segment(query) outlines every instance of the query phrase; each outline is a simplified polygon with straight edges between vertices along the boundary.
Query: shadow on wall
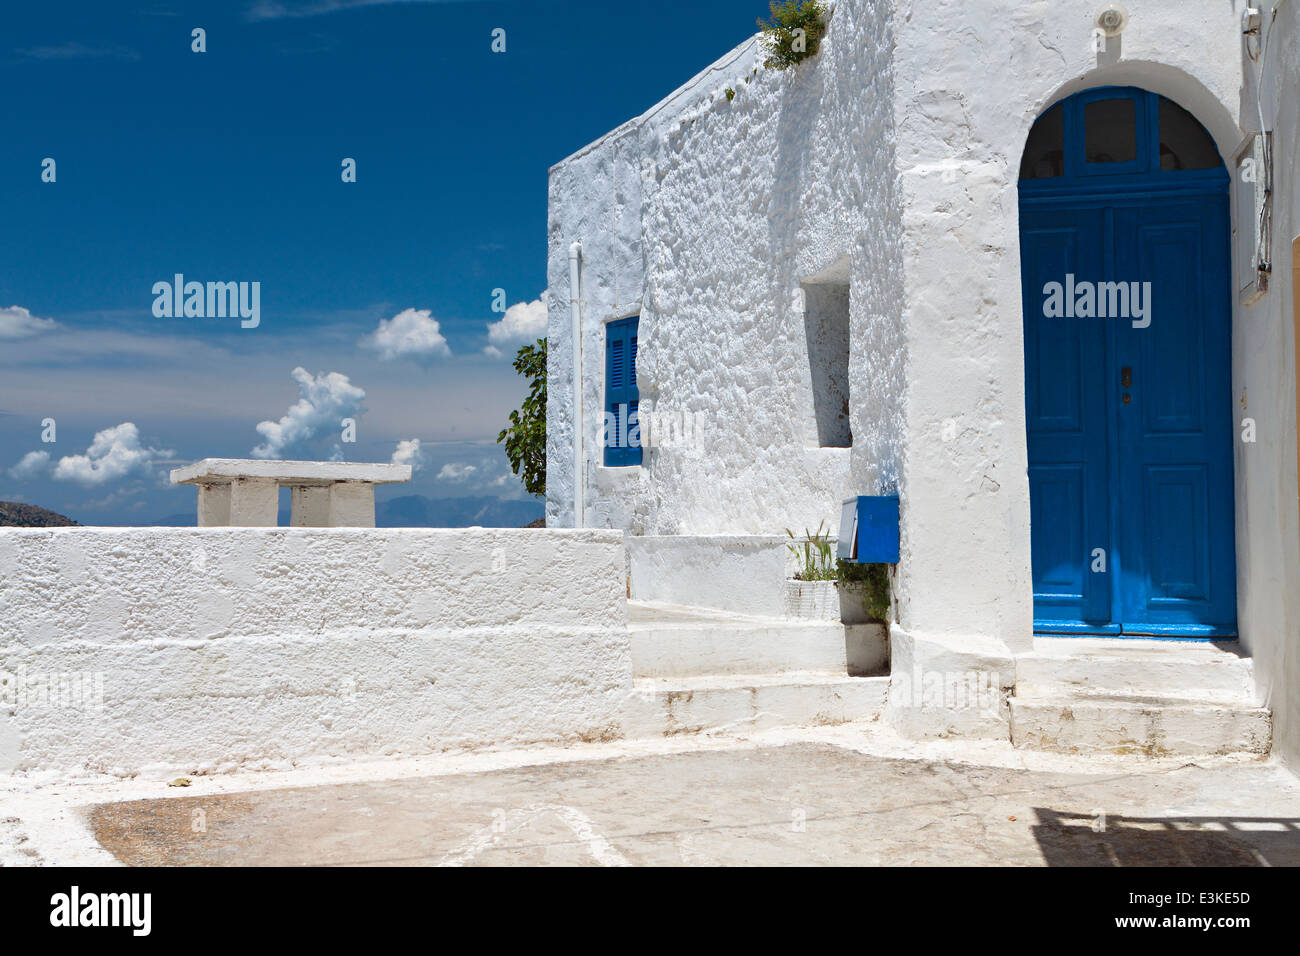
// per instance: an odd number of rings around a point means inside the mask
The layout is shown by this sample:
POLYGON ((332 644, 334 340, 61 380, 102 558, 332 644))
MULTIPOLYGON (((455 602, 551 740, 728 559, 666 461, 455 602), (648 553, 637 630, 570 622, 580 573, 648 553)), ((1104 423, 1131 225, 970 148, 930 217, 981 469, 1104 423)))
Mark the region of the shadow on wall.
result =
POLYGON ((1300 818, 1215 816, 1209 817, 1137 817, 1071 813, 1035 807, 1037 821, 1032 830, 1047 865, 1067 867, 1094 866, 1300 866, 1300 818))

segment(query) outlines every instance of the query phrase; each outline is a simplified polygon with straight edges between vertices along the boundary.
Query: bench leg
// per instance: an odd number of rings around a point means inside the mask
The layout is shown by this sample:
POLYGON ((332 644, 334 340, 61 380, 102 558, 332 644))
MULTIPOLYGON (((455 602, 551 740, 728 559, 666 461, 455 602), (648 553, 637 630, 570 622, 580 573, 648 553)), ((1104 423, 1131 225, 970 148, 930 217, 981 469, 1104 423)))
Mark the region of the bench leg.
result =
POLYGON ((279 485, 275 480, 258 478, 238 478, 230 481, 230 525, 246 527, 275 527, 278 522, 279 485))
POLYGON ((375 527, 374 486, 368 482, 339 482, 329 486, 329 507, 328 526, 333 527, 375 527))
POLYGON ((231 495, 229 482, 219 484, 197 484, 198 498, 197 527, 222 527, 230 525, 230 509, 231 495))
POLYGON ((329 527, 330 486, 298 486, 291 486, 291 527, 329 527))

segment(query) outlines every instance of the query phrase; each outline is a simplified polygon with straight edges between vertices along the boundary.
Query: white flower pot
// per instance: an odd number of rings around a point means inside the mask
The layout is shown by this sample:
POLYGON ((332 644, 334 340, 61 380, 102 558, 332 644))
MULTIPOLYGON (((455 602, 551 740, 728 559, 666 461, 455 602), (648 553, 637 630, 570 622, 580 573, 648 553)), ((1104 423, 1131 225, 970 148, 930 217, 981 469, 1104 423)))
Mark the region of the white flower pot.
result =
POLYGON ((790 617, 838 622, 840 613, 838 592, 834 581, 812 581, 786 580, 786 614, 790 617))
POLYGON ((853 624, 868 623, 870 619, 864 603, 863 585, 855 582, 844 584, 834 581, 806 581, 787 579, 786 584, 785 608, 788 617, 853 624))

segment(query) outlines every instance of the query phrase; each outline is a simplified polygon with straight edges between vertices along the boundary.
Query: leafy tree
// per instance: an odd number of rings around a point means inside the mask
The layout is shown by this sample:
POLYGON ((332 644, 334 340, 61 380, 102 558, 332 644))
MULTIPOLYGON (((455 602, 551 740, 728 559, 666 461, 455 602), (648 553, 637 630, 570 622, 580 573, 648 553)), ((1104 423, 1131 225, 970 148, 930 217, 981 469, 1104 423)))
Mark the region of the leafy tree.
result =
POLYGON ((765 67, 784 70, 817 53, 821 39, 826 31, 825 20, 826 10, 818 0, 771 0, 769 7, 771 17, 770 21, 758 20, 763 36, 762 42, 768 57, 764 62, 765 67))
POLYGON ((497 443, 503 442, 514 473, 522 476, 526 490, 533 495, 544 495, 546 484, 546 414, 547 392, 547 339, 541 338, 533 345, 526 345, 520 348, 513 363, 515 370, 530 381, 530 391, 519 409, 509 414, 510 426, 499 433, 497 443))

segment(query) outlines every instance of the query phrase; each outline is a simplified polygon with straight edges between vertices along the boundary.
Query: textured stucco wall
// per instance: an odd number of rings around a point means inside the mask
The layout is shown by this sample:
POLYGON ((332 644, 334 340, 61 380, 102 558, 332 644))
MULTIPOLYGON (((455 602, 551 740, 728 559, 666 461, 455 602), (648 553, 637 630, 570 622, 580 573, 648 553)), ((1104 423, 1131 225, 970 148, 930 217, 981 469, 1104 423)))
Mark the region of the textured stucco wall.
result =
POLYGON ((907 356, 907 418, 903 473, 903 559, 900 565, 899 621, 920 633, 993 635, 1015 650, 1029 649, 1032 613, 1017 194, 1018 166, 1025 138, 1034 120, 1051 103, 1080 89, 1108 84, 1140 86, 1167 95, 1194 112, 1229 157, 1243 134, 1237 123, 1243 70, 1238 8, 1165 0, 1127 3, 1130 20, 1120 42, 1099 53, 1093 48, 1093 7, 1042 2, 920 3, 900 0, 896 62, 899 171, 904 188, 907 356))
MULTIPOLYGON (((807 338, 799 300, 800 284, 846 259, 854 279, 849 313, 855 346, 850 359, 853 429, 867 471, 894 469, 900 425, 899 282, 895 236, 899 219, 892 184, 892 114, 887 58, 891 40, 885 2, 840 3, 819 56, 797 71, 764 70, 754 41, 743 44, 650 111, 553 168, 550 183, 550 289, 568 290, 567 246, 576 239, 584 245, 584 442, 588 457, 586 525, 625 528, 637 534, 762 534, 838 522, 838 501, 852 493, 851 449, 816 447, 807 338), (600 416, 604 374, 603 321, 640 311, 638 378, 642 396, 664 410, 702 416, 703 446, 650 448, 643 468, 610 470, 599 466, 600 416)), ((562 524, 573 522, 571 385, 572 351, 567 294, 551 296, 548 479, 548 518, 562 524)))
POLYGON ((1244 417, 1255 418, 1257 440, 1255 444, 1236 443, 1239 620, 1243 639, 1252 654, 1261 697, 1273 711, 1273 751, 1300 771, 1300 509, 1297 505, 1295 353, 1291 243, 1300 233, 1300 4, 1293 0, 1281 5, 1263 61, 1264 80, 1256 81, 1261 68, 1251 65, 1242 94, 1242 125, 1252 131, 1259 129, 1258 111, 1263 110, 1265 128, 1274 131, 1274 184, 1276 192, 1272 248, 1273 271, 1269 294, 1234 316, 1234 389, 1238 426, 1244 417))
POLYGON ((306 759, 424 753, 455 747, 618 734, 618 711, 631 689, 622 534, 612 532, 385 529, 75 529, 0 531, 0 771, 135 773, 157 768, 197 771, 280 765, 306 759), (50 676, 67 683, 78 675, 98 675, 103 698, 45 699, 50 676))
POLYGON ((793 574, 788 549, 789 538, 784 536, 708 536, 670 535, 666 536, 629 536, 626 541, 630 597, 634 599, 711 608, 755 616, 780 617, 785 615, 785 581, 793 574))
MULTIPOLYGON (((1259 67, 1244 54, 1238 3, 1130 0, 1124 36, 1098 52, 1092 36, 1096 6, 1031 0, 839 0, 822 53, 785 75, 759 69, 752 44, 741 45, 655 108, 555 167, 551 177, 551 288, 567 289, 565 249, 576 238, 585 244, 588 448, 595 452, 603 363, 599 321, 642 308, 640 379, 648 395, 707 411, 710 430, 705 456, 652 452, 644 469, 592 470, 586 522, 646 534, 761 534, 837 521, 840 498, 897 486, 902 498, 902 558, 895 581, 896 627, 911 638, 1000 642, 1015 653, 1031 648, 1032 608, 1017 185, 1020 155, 1032 122, 1054 101, 1091 86, 1132 84, 1166 95, 1192 112, 1210 131, 1227 161, 1259 121, 1254 93, 1259 67), (795 289, 848 255, 850 284, 852 451, 806 448, 811 396, 802 318, 793 306, 795 289), (640 189, 642 234, 634 236, 632 200, 640 189)), ((1300 588, 1296 535, 1294 369, 1288 280, 1276 269, 1273 291, 1253 307, 1234 306, 1233 402, 1245 399, 1260 428, 1258 444, 1237 447, 1236 488, 1240 636, 1257 660, 1262 692, 1277 712, 1279 753, 1300 753, 1300 710, 1297 706, 1300 588)), ((1276 21, 1263 97, 1264 125, 1277 127, 1275 260, 1296 233, 1296 3, 1290 0, 1276 21)), ((552 461, 569 453, 566 349, 552 347, 552 461)), ((547 513, 571 522, 572 476, 562 474, 551 490, 547 513)), ((552 305, 551 342, 568 341, 568 310, 552 305)))
MULTIPOLYGON (((900 622, 921 632, 997 635, 1015 650, 1028 649, 1031 611, 1016 180, 1024 140, 1035 118, 1051 103, 1083 88, 1131 84, 1166 95, 1191 111, 1209 129, 1228 165, 1246 133, 1260 129, 1255 80, 1261 68, 1273 75, 1263 83, 1264 124, 1279 138, 1274 256, 1297 232, 1295 2, 1283 6, 1264 67, 1247 58, 1240 31, 1242 5, 1153 0, 1126 3, 1131 18, 1120 42, 1098 53, 1092 43, 1092 8, 1069 9, 1045 3, 922 4, 901 0, 896 61, 899 169, 904 186, 908 389, 904 477, 904 545, 898 585, 900 622), (947 419, 956 419, 956 439, 944 443, 939 431, 947 419), (961 170, 956 178, 933 174, 955 162, 961 170)), ((1289 287, 1275 272, 1274 290, 1253 306, 1233 308, 1233 382, 1238 421, 1248 413, 1261 424, 1257 444, 1235 443, 1239 626, 1242 642, 1256 659, 1261 693, 1275 710, 1277 750, 1285 756, 1300 753, 1295 655, 1300 651, 1300 563, 1296 559, 1295 373, 1289 314, 1289 287)))

